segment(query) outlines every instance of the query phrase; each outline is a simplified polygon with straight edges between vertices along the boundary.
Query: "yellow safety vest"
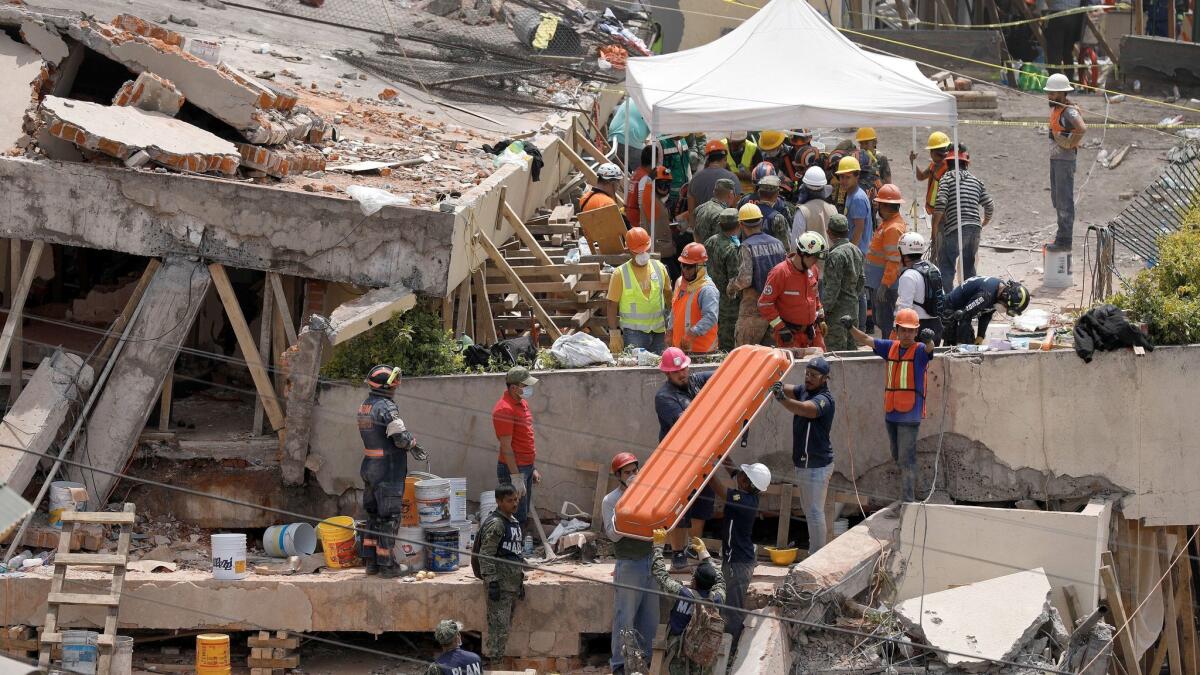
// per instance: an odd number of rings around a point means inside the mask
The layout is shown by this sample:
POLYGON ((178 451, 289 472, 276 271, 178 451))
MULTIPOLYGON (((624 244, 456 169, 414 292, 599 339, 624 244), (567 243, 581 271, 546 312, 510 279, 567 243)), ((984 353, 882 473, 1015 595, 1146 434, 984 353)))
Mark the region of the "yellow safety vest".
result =
MULTIPOLYGON (((744 144, 743 152, 740 161, 735 161, 731 153, 727 151, 727 165, 729 170, 736 175, 741 167, 751 171, 754 167, 750 165, 753 160, 754 155, 758 148, 754 142, 747 140, 744 144)), ((755 191, 756 187, 752 181, 741 180, 743 192, 748 194, 755 191)), ((727 149, 729 146, 728 139, 724 139, 727 149)))
POLYGON ((618 268, 622 281, 622 292, 619 305, 619 327, 649 333, 661 333, 666 331, 664 289, 669 280, 665 266, 660 261, 652 259, 650 263, 650 288, 648 296, 643 294, 641 286, 633 272, 633 261, 627 261, 618 268))

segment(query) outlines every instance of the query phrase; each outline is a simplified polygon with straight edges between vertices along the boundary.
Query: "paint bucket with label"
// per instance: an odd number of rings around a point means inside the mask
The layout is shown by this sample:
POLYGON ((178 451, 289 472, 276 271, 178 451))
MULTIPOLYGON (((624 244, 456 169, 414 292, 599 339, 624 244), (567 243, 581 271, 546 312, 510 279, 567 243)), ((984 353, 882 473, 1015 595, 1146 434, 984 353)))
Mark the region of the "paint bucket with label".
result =
POLYGON ((110 671, 111 675, 131 675, 132 671, 132 664, 134 645, 134 641, 133 637, 127 636, 116 636, 116 640, 114 650, 111 661, 110 671))
POLYGON ((417 526, 415 527, 402 527, 398 529, 397 538, 394 547, 396 562, 408 566, 409 571, 415 572, 424 569, 425 563, 425 548, 423 544, 425 540, 424 528, 417 526))
POLYGON ((466 551, 459 554, 459 567, 465 567, 470 565, 470 556, 469 551, 473 549, 474 542, 478 529, 478 525, 470 521, 460 521, 456 522, 452 522, 452 526, 456 528, 459 532, 459 550, 466 551))
POLYGON ((62 529, 61 515, 62 511, 86 511, 88 502, 87 493, 83 484, 69 481, 53 481, 49 494, 49 522, 53 527, 62 529))
POLYGON ((246 534, 211 534, 212 560, 213 579, 230 580, 244 579, 248 574, 246 559, 246 534))
POLYGON ((431 545, 426 547, 427 551, 428 569, 434 572, 453 572, 458 568, 459 554, 459 529, 452 527, 444 527, 425 530, 426 542, 431 545))
POLYGON ((94 631, 78 630, 65 630, 63 634, 62 659, 63 668, 66 672, 88 675, 93 675, 96 671, 98 657, 97 646, 98 633, 94 631))
POLYGON ((322 521, 316 528, 317 535, 321 542, 326 563, 331 568, 348 568, 356 566, 359 562, 355 550, 355 523, 352 517, 346 516, 337 516, 322 521))
POLYGON ((451 484, 449 479, 438 478, 419 481, 416 485, 415 491, 419 520, 422 526, 428 527, 447 524, 450 520, 449 505, 451 494, 451 484))
POLYGON ((1044 278, 1043 285, 1048 288, 1070 288, 1072 284, 1072 262, 1070 250, 1053 250, 1048 247, 1044 247, 1044 278))
POLYGON ((480 493, 480 503, 479 518, 480 522, 486 519, 496 508, 495 492, 493 490, 480 493))
POLYGON ((450 478, 451 493, 449 509, 450 509, 450 521, 464 521, 468 519, 467 508, 467 479, 465 478, 450 478))
POLYGON ((199 634, 196 639, 196 669, 197 675, 227 675, 231 672, 230 651, 230 640, 227 634, 199 634))
POLYGON ((417 510, 416 497, 416 485, 421 479, 416 476, 410 475, 406 477, 404 495, 402 502, 401 527, 413 527, 418 526, 420 522, 417 510))
POLYGON ((263 548, 268 556, 283 558, 296 555, 309 555, 315 552, 317 541, 316 535, 313 527, 306 522, 283 525, 277 525, 267 528, 263 536, 263 548))

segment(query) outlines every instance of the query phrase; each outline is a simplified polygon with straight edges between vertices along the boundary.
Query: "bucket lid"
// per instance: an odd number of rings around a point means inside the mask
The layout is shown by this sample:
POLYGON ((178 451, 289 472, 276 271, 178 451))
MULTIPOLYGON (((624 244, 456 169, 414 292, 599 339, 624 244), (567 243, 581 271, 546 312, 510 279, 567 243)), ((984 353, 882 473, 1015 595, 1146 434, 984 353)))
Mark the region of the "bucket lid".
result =
POLYGON ((416 482, 416 488, 432 488, 450 486, 450 479, 440 478, 436 478, 434 479, 427 479, 416 482))

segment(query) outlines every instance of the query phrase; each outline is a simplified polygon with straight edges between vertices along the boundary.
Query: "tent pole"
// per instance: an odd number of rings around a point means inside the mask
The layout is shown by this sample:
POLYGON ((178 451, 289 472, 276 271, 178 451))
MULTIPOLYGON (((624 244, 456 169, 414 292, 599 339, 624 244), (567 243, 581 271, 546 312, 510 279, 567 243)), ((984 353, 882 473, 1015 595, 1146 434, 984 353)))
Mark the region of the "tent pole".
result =
POLYGON ((627 91, 625 100, 624 125, 624 152, 625 186, 626 195, 630 195, 630 183, 632 171, 630 171, 629 166, 630 120, 630 112, 631 100, 627 91))
POLYGON ((656 208, 658 200, 655 185, 656 170, 659 165, 658 149, 659 145, 652 121, 650 131, 650 136, 652 147, 652 156, 651 177, 652 181, 650 187, 652 191, 651 207, 649 215, 650 225, 650 252, 655 250, 655 243, 656 208))
MULTIPOLYGON (((964 228, 964 224, 962 219, 961 198, 961 175, 955 175, 956 216, 958 228, 957 229, 957 237, 958 257, 956 267, 956 274, 960 285, 965 282, 962 233, 964 228)), ((957 120, 952 128, 953 138, 953 150, 956 154, 959 146, 958 139, 958 125, 957 120)), ((956 160, 955 169, 960 171, 961 163, 956 160)))

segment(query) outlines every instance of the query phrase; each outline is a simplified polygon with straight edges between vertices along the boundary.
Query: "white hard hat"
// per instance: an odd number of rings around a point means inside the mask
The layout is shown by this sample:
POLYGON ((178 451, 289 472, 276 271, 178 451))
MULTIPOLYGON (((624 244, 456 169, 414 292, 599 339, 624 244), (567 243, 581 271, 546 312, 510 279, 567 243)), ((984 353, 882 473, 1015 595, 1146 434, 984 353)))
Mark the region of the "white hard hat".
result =
POLYGON ((741 472, 745 474, 754 487, 761 492, 767 490, 771 482, 772 476, 769 468, 761 463, 756 463, 752 464, 743 464, 739 467, 741 472))
POLYGON ((599 178, 603 180, 620 180, 622 176, 622 171, 616 164, 607 162, 597 166, 596 173, 599 178))
POLYGON ((908 232, 903 234, 898 243, 899 252, 903 255, 921 255, 926 251, 927 243, 923 235, 917 232, 908 232))
POLYGON ((730 141, 746 141, 748 137, 747 132, 743 131, 731 131, 728 137, 730 141))
POLYGON ((826 243, 823 237, 819 233, 810 231, 802 233, 796 240, 797 250, 802 254, 819 257, 823 257, 826 247, 826 243))
POLYGON ((1044 91, 1049 92, 1069 92, 1074 90, 1067 76, 1061 73, 1055 73, 1050 75, 1045 84, 1044 91))
POLYGON ((817 166, 811 166, 805 172, 802 181, 805 186, 815 190, 823 188, 827 186, 827 178, 823 169, 817 166))

